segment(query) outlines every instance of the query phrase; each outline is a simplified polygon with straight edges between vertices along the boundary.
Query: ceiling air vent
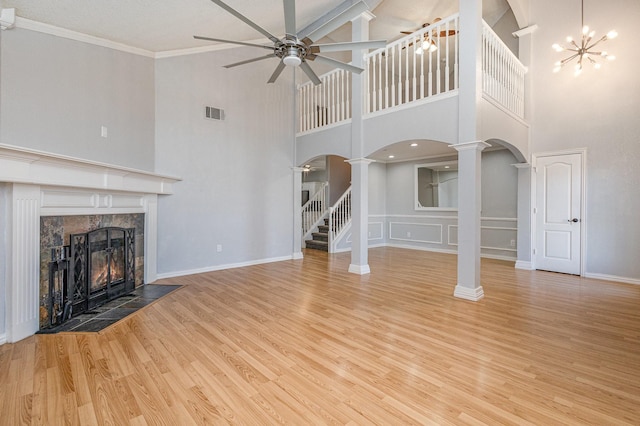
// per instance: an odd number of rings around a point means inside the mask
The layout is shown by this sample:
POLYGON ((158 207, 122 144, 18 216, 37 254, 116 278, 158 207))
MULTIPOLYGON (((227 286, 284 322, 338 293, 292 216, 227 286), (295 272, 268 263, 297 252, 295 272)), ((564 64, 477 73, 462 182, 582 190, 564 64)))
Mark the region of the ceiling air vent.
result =
POLYGON ((215 120, 223 120, 224 118, 224 110, 218 108, 207 106, 205 108, 205 118, 215 120))

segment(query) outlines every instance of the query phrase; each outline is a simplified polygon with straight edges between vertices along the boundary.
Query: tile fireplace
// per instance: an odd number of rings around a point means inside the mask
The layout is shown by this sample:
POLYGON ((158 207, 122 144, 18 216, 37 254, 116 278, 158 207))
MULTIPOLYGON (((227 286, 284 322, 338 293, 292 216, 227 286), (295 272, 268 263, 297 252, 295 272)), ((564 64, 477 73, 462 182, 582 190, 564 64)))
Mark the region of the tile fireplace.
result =
MULTIPOLYGON (((63 221, 69 217, 85 217, 87 222, 101 222, 100 227, 137 228, 113 220, 120 215, 138 215, 132 222, 140 224, 142 238, 135 234, 135 286, 156 281, 157 269, 157 210, 158 196, 173 194, 173 186, 179 178, 8 145, 0 144, 0 271, 0 308, 7 313, 0 318, 0 343, 18 341, 39 331, 42 320, 42 277, 48 284, 49 276, 48 263, 52 257, 51 248, 43 250, 41 242, 50 236, 41 237, 41 221, 63 221), (47 268, 43 267, 41 261, 46 258, 47 268)), ((71 245, 65 234, 84 234, 99 228, 91 226, 82 229, 72 226, 57 237, 51 236, 56 246, 71 245)), ((120 237, 116 235, 102 247, 110 250, 102 262, 111 262, 120 255, 120 237)), ((96 277, 96 283, 102 286, 103 279, 96 277)), ((107 271, 107 275, 119 272, 107 271)))

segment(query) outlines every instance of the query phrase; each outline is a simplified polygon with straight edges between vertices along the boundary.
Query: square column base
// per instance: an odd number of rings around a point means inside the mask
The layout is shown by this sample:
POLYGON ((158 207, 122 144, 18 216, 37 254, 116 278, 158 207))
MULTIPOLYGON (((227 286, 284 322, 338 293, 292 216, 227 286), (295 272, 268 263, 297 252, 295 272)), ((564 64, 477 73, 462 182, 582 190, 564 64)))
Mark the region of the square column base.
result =
POLYGON ((348 272, 360 275, 370 274, 370 268, 368 264, 366 265, 360 265, 350 264, 348 271, 348 272))
POLYGON ((454 297, 472 301, 477 301, 483 298, 484 294, 483 287, 481 286, 475 288, 471 288, 467 287, 457 284, 454 291, 454 297))

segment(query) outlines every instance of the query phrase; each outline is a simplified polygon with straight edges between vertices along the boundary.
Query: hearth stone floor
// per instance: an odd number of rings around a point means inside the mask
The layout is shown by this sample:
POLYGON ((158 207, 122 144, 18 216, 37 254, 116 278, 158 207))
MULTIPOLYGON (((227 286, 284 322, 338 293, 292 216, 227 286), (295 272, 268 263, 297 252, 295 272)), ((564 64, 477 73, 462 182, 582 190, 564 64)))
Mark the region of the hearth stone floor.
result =
POLYGON ((47 329, 38 330, 37 334, 53 334, 61 332, 98 332, 133 313, 145 306, 183 286, 180 285, 160 285, 148 284, 136 288, 132 293, 120 297, 105 304, 73 317, 59 326, 47 329))

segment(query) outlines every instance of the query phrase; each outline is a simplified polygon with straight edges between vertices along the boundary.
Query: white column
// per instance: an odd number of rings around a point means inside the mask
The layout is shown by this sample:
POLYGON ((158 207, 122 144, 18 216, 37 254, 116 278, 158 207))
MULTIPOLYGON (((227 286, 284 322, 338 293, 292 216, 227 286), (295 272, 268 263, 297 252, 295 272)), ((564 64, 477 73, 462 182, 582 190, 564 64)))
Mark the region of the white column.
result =
MULTIPOLYGON (((364 110, 364 75, 355 73, 352 76, 352 108, 351 147, 352 159, 347 161, 351 164, 352 186, 352 242, 351 263, 349 267, 349 272, 361 275, 370 273, 368 262, 368 167, 372 160, 364 158, 363 114, 364 110)), ((369 13, 364 13, 352 21, 352 41, 364 41, 369 40, 369 21, 374 17, 369 13)), ((362 50, 355 50, 352 55, 352 64, 359 67, 365 67, 364 59, 362 50)))
POLYGON ((458 264, 458 276, 454 296, 465 299, 475 301, 481 299, 484 295, 480 280, 481 202, 481 151, 490 145, 480 141, 452 145, 458 152, 458 264))
POLYGON ((459 53, 459 130, 458 143, 477 141, 480 133, 479 103, 482 98, 482 0, 460 0, 460 20, 459 53))
POLYGON ((459 0, 460 20, 459 55, 459 82, 458 144, 451 146, 458 151, 458 188, 459 193, 458 212, 458 276, 454 296, 469 300, 476 301, 482 298, 484 294, 480 281, 480 228, 481 206, 481 152, 488 144, 478 140, 480 133, 480 111, 479 106, 482 96, 482 0, 459 0))
POLYGON ((158 196, 155 194, 149 194, 144 196, 144 207, 145 213, 144 236, 144 283, 154 283, 157 279, 157 273, 158 255, 157 251, 158 231, 158 196))
MULTIPOLYGON (((351 157, 355 159, 364 157, 363 121, 364 107, 364 74, 366 71, 361 74, 353 73, 351 89, 352 91, 352 119, 351 130, 352 142, 351 157)), ((369 13, 363 13, 352 21, 352 41, 365 41, 369 40, 369 22, 374 16, 369 13)), ((363 50, 354 50, 352 54, 352 65, 363 68, 365 67, 364 54, 363 50)))
POLYGON ((528 163, 513 164, 518 170, 517 208, 517 260, 515 266, 518 269, 532 270, 531 224, 531 165, 528 163))
POLYGON ((303 259, 302 246, 302 214, 301 210, 302 206, 302 174, 305 169, 298 167, 293 167, 293 219, 293 240, 292 259, 303 259))
POLYGON ((374 161, 364 158, 348 160, 351 165, 352 183, 352 222, 351 226, 352 234, 352 240, 351 263, 349 267, 349 272, 361 275, 370 273, 370 269, 368 263, 368 165, 374 161))
POLYGON ((7 281, 6 314, 7 342, 15 342, 32 335, 39 329, 40 265, 40 187, 36 185, 20 184, 13 184, 9 196, 10 205, 8 209, 8 225, 7 269, 6 273, 7 281))

